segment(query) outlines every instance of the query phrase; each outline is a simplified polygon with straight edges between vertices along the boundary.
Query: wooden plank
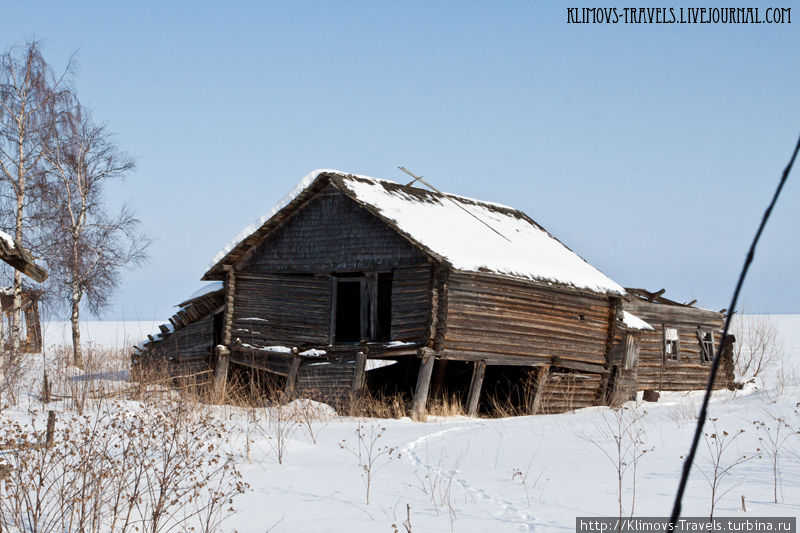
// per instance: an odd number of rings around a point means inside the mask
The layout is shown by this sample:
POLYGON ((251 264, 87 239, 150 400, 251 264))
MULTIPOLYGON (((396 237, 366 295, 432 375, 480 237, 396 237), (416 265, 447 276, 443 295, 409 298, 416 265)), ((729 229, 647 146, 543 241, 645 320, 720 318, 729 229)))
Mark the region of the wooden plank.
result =
POLYGON ((354 361, 355 366, 352 384, 352 390, 353 396, 357 397, 361 395, 363 391, 365 382, 365 371, 367 356, 362 350, 356 353, 355 363, 354 361))
POLYGON ((467 404, 468 404, 468 416, 472 417, 476 416, 478 408, 481 390, 486 367, 486 362, 482 360, 473 363, 473 372, 469 392, 467 404))
POLYGON ((423 422, 426 418, 426 410, 432 372, 435 359, 430 350, 421 349, 421 361, 413 400, 412 411, 412 419, 423 422))
POLYGON ((549 374, 549 366, 543 366, 538 368, 537 375, 537 381, 536 390, 530 405, 529 408, 529 413, 532 415, 538 414, 541 410, 541 405, 543 396, 548 374, 549 374))
POLYGON ((217 358, 214 370, 214 394, 217 401, 222 401, 225 397, 230 354, 230 350, 224 346, 217 346, 217 358))
POLYGON ((294 395, 296 388, 300 365, 300 357, 292 356, 289 363, 289 369, 284 389, 284 393, 287 399, 289 399, 294 395))
POLYGON ((552 365, 559 367, 583 371, 600 374, 607 374, 608 370, 603 365, 583 363, 580 362, 570 361, 558 356, 554 356, 552 359, 552 365))
POLYGON ((336 315, 337 303, 337 297, 338 293, 337 286, 337 277, 333 276, 331 278, 331 295, 330 318, 329 344, 334 346, 335 342, 336 315))

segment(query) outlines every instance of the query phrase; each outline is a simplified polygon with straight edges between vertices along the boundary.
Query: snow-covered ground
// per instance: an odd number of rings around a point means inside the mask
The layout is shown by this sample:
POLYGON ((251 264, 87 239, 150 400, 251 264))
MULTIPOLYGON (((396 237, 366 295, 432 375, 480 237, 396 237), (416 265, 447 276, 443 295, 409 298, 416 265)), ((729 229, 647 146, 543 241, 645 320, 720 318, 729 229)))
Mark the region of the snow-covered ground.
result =
MULTIPOLYGON (((122 349, 133 346, 145 339, 147 335, 158 332, 158 325, 163 324, 166 320, 141 321, 82 321, 80 326, 82 344, 101 346, 108 348, 122 349)), ((54 345, 71 345, 71 323, 67 321, 53 321, 42 323, 43 345, 47 347, 54 345)))
MULTIPOLYGON (((231 407, 214 407, 216 414, 225 419, 232 429, 219 443, 240 455, 239 467, 251 489, 235 499, 236 512, 224 525, 224 531, 254 532, 405 531, 402 523, 409 515, 413 531, 499 532, 504 531, 574 531, 576 516, 617 516, 618 510, 616 465, 605 454, 614 455, 614 411, 599 406, 559 415, 498 419, 432 418, 426 423, 398 420, 325 417, 312 423, 313 437, 302 423, 283 432, 287 445, 280 465, 277 458, 278 429, 266 423, 253 426, 245 412, 231 407), (364 483, 367 444, 375 445, 369 504, 364 483), (248 435, 252 442, 249 461, 244 447, 248 435)), ((715 516, 798 516, 800 512, 800 434, 789 439, 780 451, 778 504, 773 502, 773 469, 764 445, 767 434, 755 424, 761 420, 774 427, 776 417, 784 418, 794 431, 800 430, 800 364, 800 315, 773 315, 785 346, 783 366, 774 365, 766 375, 737 392, 716 392, 709 413, 716 420, 705 428, 732 443, 720 459, 723 466, 743 456, 752 457, 723 476, 715 516)), ((642 432, 637 449, 647 450, 636 463, 636 492, 634 500, 631 465, 623 482, 623 512, 640 516, 664 516, 670 513, 682 465, 693 431, 701 392, 664 393, 658 403, 629 403, 622 416, 638 416, 642 432)), ((708 476, 711 438, 703 439, 683 503, 683 516, 708 516, 711 498, 708 476)), ((144 325, 111 326, 89 324, 87 330, 100 338, 118 341, 144 325)), ((28 415, 23 403, 4 412, 23 418, 28 415)))

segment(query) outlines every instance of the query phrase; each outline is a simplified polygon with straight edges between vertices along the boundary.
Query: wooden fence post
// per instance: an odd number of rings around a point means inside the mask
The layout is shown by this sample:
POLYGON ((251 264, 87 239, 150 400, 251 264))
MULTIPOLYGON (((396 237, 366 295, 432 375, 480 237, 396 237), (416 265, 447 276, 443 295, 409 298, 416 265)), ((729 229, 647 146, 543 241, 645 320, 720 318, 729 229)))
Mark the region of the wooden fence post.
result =
POLYGON ((545 386, 549 370, 549 365, 538 367, 537 378, 537 382, 535 394, 529 407, 529 413, 533 415, 541 413, 541 405, 545 386))
POLYGON ((55 412, 52 410, 48 411, 48 416, 46 428, 45 447, 49 449, 53 446, 54 440, 54 436, 56 417, 55 412))
POLYGON ((426 348, 422 348, 419 353, 421 360, 413 401, 412 412, 412 419, 419 421, 424 421, 426 417, 426 409, 431 377, 435 359, 431 350, 426 348))
POLYGON ((486 367, 486 362, 483 360, 473 362, 473 370, 467 403, 468 407, 468 416, 473 417, 477 414, 481 390, 486 367))
POLYGON ((360 397, 364 389, 365 381, 366 364, 367 358, 366 353, 363 351, 359 351, 356 355, 354 363, 355 366, 352 387, 352 391, 353 397, 360 397))
POLYGON ((299 356, 292 356, 289 363, 289 368, 284 389, 284 396, 288 402, 295 393, 299 374, 299 369, 301 361, 299 356))
POLYGON ((217 355, 216 362, 214 369, 214 396, 217 401, 223 401, 226 392, 226 388, 230 353, 230 350, 225 346, 219 344, 216 348, 217 355))

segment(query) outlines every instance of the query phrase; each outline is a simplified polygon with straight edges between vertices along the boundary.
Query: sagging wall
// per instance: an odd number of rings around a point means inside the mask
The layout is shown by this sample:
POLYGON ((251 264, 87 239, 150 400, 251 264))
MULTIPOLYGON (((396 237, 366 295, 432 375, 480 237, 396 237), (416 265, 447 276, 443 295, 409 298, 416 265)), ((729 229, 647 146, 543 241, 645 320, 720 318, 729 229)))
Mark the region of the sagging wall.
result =
POLYGON ((146 353, 144 364, 167 362, 167 368, 171 375, 187 375, 209 370, 214 342, 214 314, 208 314, 202 318, 183 327, 177 329, 162 340, 151 344, 146 353))
POLYGON ((598 369, 606 365, 606 350, 612 307, 608 298, 552 289, 514 280, 488 275, 451 272, 447 284, 447 313, 443 339, 443 351, 450 358, 486 359, 487 364, 513 364, 508 360, 524 358, 532 365, 552 364, 554 356, 567 364, 572 363, 596 365, 598 369))
POLYGON ((234 342, 238 339, 241 343, 256 346, 281 345, 297 346, 305 344, 327 344, 329 337, 331 297, 331 280, 326 276, 283 274, 255 274, 244 272, 236 272, 231 338, 234 342))
MULTIPOLYGON (((724 324, 724 315, 708 310, 655 303, 641 300, 633 300, 623 302, 624 308, 644 320, 656 330, 639 332, 639 361, 637 367, 637 390, 678 391, 705 389, 711 364, 701 361, 701 346, 697 330, 713 333, 715 350, 721 341, 721 330, 724 324), (671 360, 665 356, 665 327, 676 329, 678 334, 678 360, 671 360)), ((733 384, 733 373, 732 362, 729 354, 723 359, 715 384, 715 388, 725 388, 733 384)))

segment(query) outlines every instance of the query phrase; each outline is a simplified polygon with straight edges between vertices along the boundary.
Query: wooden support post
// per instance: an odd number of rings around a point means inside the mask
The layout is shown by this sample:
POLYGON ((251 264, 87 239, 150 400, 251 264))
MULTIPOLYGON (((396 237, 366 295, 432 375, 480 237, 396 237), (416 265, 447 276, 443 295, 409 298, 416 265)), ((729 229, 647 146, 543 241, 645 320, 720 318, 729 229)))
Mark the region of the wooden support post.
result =
POLYGON ((288 402, 295 393, 299 374, 299 370, 301 359, 297 356, 292 356, 290 360, 288 372, 284 389, 284 396, 288 402))
POLYGON ((365 382, 366 363, 367 359, 366 353, 363 351, 359 351, 356 355, 354 364, 355 366, 352 387, 352 391, 353 397, 359 397, 362 393, 364 388, 365 382))
POLYGON ((481 390, 486 367, 486 363, 484 360, 474 361, 472 376, 467 403, 468 407, 468 416, 473 417, 477 415, 478 408, 481 390))
POLYGON ((214 368, 214 395, 217 401, 223 401, 225 397, 230 356, 231 334, 233 318, 233 314, 235 287, 235 274, 231 265, 224 265, 223 268, 226 272, 225 289, 225 296, 222 337, 222 343, 216 347, 216 360, 214 368))
POLYGON ((420 352, 421 361, 413 400, 412 413, 412 419, 423 422, 426 418, 426 410, 431 378, 435 359, 431 350, 423 347, 420 352))
POLYGON ((46 429, 45 448, 51 448, 54 442, 54 433, 55 429, 56 415, 54 411, 50 410, 48 413, 48 417, 47 422, 46 429))
POLYGON ((226 392, 226 388, 228 371, 230 354, 230 350, 226 346, 218 345, 216 348, 216 363, 214 367, 214 397, 219 401, 223 400, 226 392))
POLYGON ((541 413, 541 406, 543 398, 544 389, 546 384, 547 378, 549 371, 549 365, 542 366, 537 369, 537 379, 536 390, 529 407, 529 413, 533 415, 541 413))

